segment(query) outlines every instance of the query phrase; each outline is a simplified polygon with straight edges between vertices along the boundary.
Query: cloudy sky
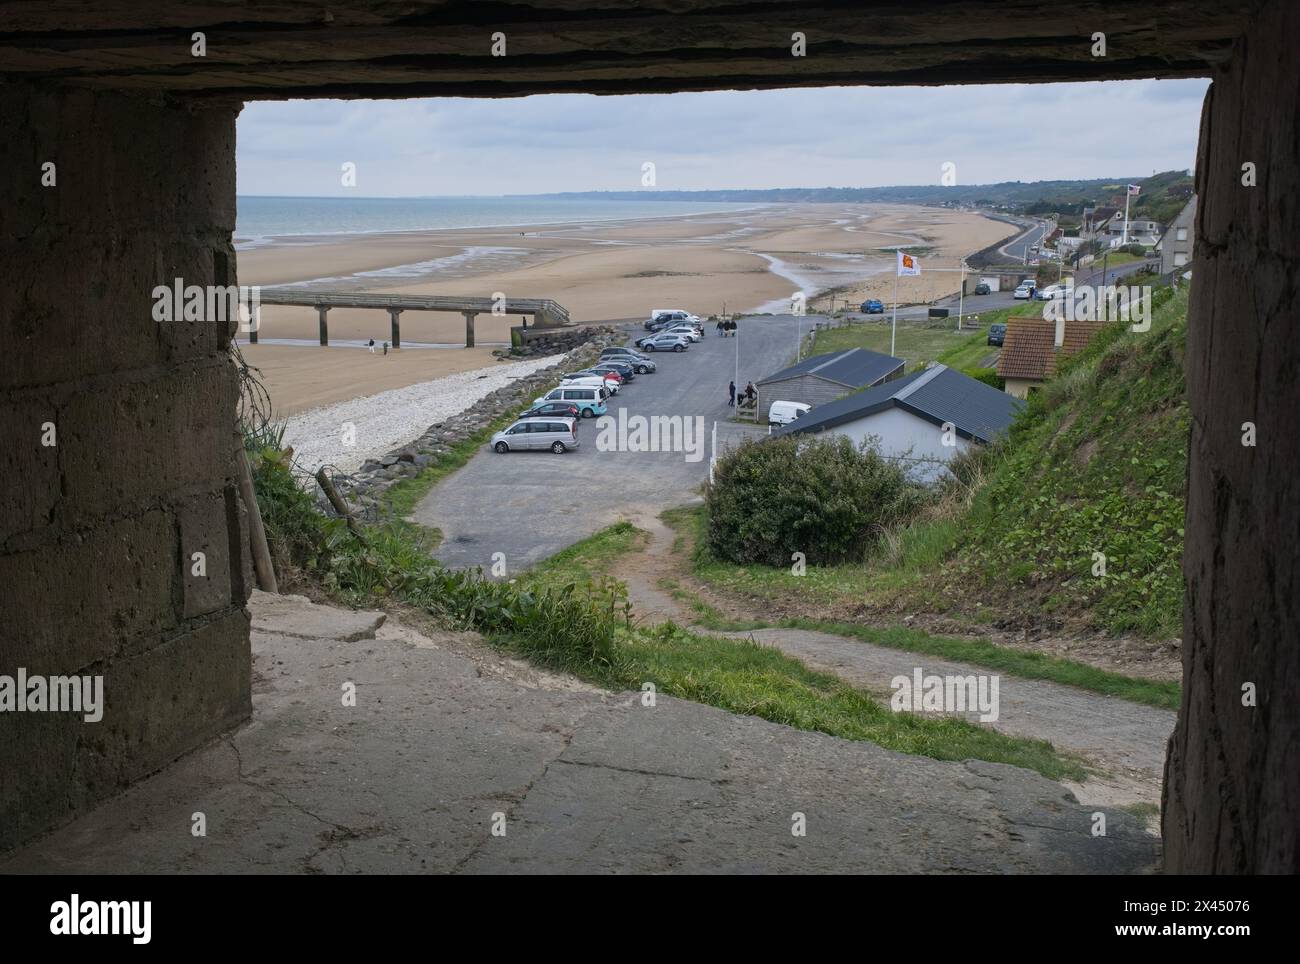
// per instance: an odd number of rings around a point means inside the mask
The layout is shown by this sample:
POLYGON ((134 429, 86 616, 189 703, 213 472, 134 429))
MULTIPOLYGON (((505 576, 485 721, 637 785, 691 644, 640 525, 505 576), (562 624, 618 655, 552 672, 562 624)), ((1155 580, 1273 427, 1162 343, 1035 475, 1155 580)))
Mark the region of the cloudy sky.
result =
POLYGON ((934 88, 826 88, 623 96, 557 95, 498 100, 308 101, 253 103, 245 107, 238 125, 238 191, 246 195, 364 196, 477 195, 640 189, 642 164, 653 161, 659 190, 887 185, 937 183, 944 162, 954 162, 958 183, 1136 176, 1193 166, 1205 79, 1077 84, 966 86, 934 88), (339 173, 345 161, 356 165, 356 188, 343 187, 339 173))

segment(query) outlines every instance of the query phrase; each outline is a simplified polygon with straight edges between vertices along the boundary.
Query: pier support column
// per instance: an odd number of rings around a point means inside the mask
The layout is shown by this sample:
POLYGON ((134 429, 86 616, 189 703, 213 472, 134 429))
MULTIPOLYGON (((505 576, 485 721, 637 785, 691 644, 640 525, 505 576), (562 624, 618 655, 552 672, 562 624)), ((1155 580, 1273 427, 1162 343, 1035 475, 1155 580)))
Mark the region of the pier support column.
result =
POLYGON ((462 312, 466 321, 466 347, 471 348, 475 346, 475 324, 476 312, 466 311, 462 312))
POLYGON ((327 318, 329 307, 318 306, 319 324, 319 341, 321 346, 328 346, 329 342, 328 337, 328 325, 327 318))
POLYGON ((397 349, 401 347, 400 325, 400 316, 402 309, 389 308, 388 311, 390 315, 391 339, 392 348, 397 349))

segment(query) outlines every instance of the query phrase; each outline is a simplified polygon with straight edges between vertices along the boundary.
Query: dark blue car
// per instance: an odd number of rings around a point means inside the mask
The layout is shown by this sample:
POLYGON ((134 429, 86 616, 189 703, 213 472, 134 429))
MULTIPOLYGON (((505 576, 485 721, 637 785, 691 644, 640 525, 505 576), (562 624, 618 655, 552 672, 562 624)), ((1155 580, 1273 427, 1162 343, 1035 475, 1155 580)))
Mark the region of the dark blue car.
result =
POLYGON ((884 314, 884 306, 882 302, 876 299, 868 299, 861 304, 860 308, 861 312, 869 314, 878 313, 884 314))

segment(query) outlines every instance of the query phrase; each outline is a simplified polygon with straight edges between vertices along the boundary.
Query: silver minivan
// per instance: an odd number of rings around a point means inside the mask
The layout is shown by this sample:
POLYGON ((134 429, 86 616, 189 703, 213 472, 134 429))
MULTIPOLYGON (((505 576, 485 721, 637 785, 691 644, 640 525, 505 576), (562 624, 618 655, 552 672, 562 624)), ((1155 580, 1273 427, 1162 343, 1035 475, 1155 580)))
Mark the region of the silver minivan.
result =
POLYGON ((492 437, 490 445, 498 453, 522 450, 541 450, 548 449, 556 454, 562 454, 571 449, 575 449, 580 445, 577 435, 577 420, 570 418, 566 419, 542 417, 523 418, 492 437))

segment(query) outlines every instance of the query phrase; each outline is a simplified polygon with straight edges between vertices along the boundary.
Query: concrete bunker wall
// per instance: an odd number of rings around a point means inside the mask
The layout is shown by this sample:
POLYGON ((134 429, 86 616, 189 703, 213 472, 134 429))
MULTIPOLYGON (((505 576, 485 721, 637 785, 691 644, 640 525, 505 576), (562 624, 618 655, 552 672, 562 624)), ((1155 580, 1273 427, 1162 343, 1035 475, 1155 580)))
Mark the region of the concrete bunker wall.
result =
MULTIPOLYGON (((225 351, 230 331, 152 321, 148 292, 176 276, 201 285, 234 283, 234 106, 228 84, 255 96, 503 95, 579 89, 595 92, 844 83, 975 82, 1195 74, 1222 62, 1206 112, 1198 177, 1197 259, 1187 351, 1188 393, 1194 415, 1188 477, 1184 701, 1170 749, 1164 828, 1168 867, 1185 871, 1300 871, 1300 574, 1294 529, 1300 513, 1300 442, 1288 420, 1300 407, 1300 350, 1296 343, 1300 170, 1297 6, 1290 0, 1263 0, 1238 11, 1206 0, 1107 7, 1106 23, 1130 51, 1101 61, 1083 54, 1096 12, 1042 3, 1031 18, 993 3, 971 5, 970 16, 925 18, 924 43, 893 44, 895 11, 819 4, 807 17, 811 34, 833 39, 835 56, 807 58, 794 82, 785 44, 771 44, 773 19, 756 7, 724 7, 689 20, 695 4, 660 4, 664 30, 627 16, 580 31, 528 17, 518 33, 550 45, 542 67, 526 57, 484 67, 487 58, 428 55, 450 41, 436 17, 415 30, 397 21, 319 29, 315 4, 280 5, 311 26, 292 35, 254 23, 237 26, 239 67, 191 57, 185 43, 144 44, 119 5, 89 10, 102 34, 13 59, 23 71, 44 57, 46 86, 0 85, 0 467, 0 673, 103 673, 108 710, 97 725, 65 713, 14 714, 0 739, 0 848, 58 823, 249 714, 246 538, 234 478, 236 380, 225 351), (193 105, 161 93, 130 96, 53 86, 79 73, 97 83, 209 91, 193 105), (374 59, 310 61, 310 50, 340 43, 347 28, 374 59), (411 44, 415 66, 392 73, 393 44, 411 44), (587 72, 593 36, 618 56, 587 72), (1261 441, 1255 450, 1239 445, 1242 421, 1256 421, 1261 441), (192 551, 207 551, 207 578, 194 582, 188 563, 192 551), (1248 713, 1240 702, 1243 683, 1258 687, 1258 704, 1248 713), (838 52, 848 34, 873 40, 845 57, 838 52), (1223 39, 1237 35, 1239 19, 1250 27, 1228 57, 1223 39), (57 164, 57 186, 40 185, 45 162, 57 164), (1241 184, 1244 163, 1255 164, 1257 187, 1241 184), (47 421, 57 428, 57 445, 40 444, 47 421), (698 36, 723 37, 698 52, 698 36)), ((170 5, 151 22, 189 25, 185 5, 170 5)), ((76 12, 60 7, 55 30, 75 30, 76 12)))
POLYGON ((5 712, 0 766, 0 849, 58 824, 248 716, 251 708, 246 524, 235 477, 237 374, 226 352, 233 326, 153 321, 151 290, 178 277, 199 285, 233 283, 235 104, 208 103, 200 109, 165 99, 22 85, 0 85, 0 265, 0 580, 0 675, 102 675, 105 710, 99 723, 72 712, 5 712), (204 553, 206 576, 192 576, 197 552, 204 553))

